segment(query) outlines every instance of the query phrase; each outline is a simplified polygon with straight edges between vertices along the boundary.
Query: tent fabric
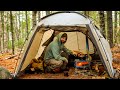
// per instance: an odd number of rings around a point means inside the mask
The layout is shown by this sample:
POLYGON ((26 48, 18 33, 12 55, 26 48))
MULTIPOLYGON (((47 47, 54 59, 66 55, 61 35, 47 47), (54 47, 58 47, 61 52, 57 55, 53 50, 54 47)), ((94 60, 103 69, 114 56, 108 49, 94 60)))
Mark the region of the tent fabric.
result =
POLYGON ((66 26, 71 26, 71 25, 75 26, 79 26, 81 23, 81 25, 85 24, 83 25, 91 23, 90 22, 90 20, 82 15, 81 15, 78 13, 74 13, 76 12, 72 13, 57 13, 46 18, 45 18, 39 22, 41 23, 37 24, 40 25, 44 24, 44 26, 48 26, 46 25, 50 26, 48 25, 55 26, 59 26, 57 25, 66 26))
POLYGON ((95 27, 94 29, 94 25, 90 24, 86 26, 90 27, 88 28, 90 29, 90 33, 89 33, 92 39, 93 40, 95 40, 93 42, 97 48, 97 50, 99 53, 101 60, 102 61, 104 66, 106 69, 106 70, 110 76, 111 77, 115 76, 114 75, 114 70, 112 66, 112 62, 110 61, 112 61, 112 57, 109 55, 112 55, 110 49, 110 47, 108 43, 105 39, 100 39, 104 37, 100 34, 100 30, 99 32, 95 27), (107 50, 106 48, 107 46, 107 50), (105 44, 107 45, 104 45, 105 44))
POLYGON ((76 12, 57 12, 57 13, 47 16, 42 19, 41 20, 37 25, 34 30, 31 36, 26 44, 24 51, 22 55, 22 58, 20 59, 16 68, 15 75, 17 75, 27 67, 32 59, 40 56, 44 50, 44 48, 47 46, 42 46, 44 42, 45 42, 50 38, 53 33, 53 31, 59 31, 68 33, 69 38, 68 38, 70 42, 66 42, 66 46, 71 49, 74 50, 79 50, 85 53, 86 49, 85 47, 86 47, 85 33, 88 29, 88 34, 90 38, 89 41, 90 47, 89 45, 90 51, 90 53, 94 53, 94 49, 93 44, 97 50, 101 60, 108 73, 110 77, 113 77, 114 75, 114 71, 112 65, 112 55, 110 49, 109 44, 100 33, 99 30, 96 29, 92 23, 92 21, 88 18, 76 12), (77 46, 74 45, 78 44, 77 45, 77 46), (48 38, 43 38, 46 37, 48 38), (73 48, 72 46, 73 44, 73 48), (78 32, 75 32, 76 31, 78 32))
MULTIPOLYGON (((86 37, 83 33, 79 32, 66 32, 68 36, 68 39, 66 43, 65 44, 66 47, 71 50, 78 51, 83 52, 81 53, 87 54, 86 50, 87 52, 86 47, 86 37)), ((94 53, 94 48, 92 43, 89 39, 89 49, 90 47, 89 53, 92 54, 94 53)))
MULTIPOLYGON (((78 51, 83 52, 81 53, 87 54, 86 49, 86 43, 85 39, 86 39, 84 34, 80 32, 66 32, 68 36, 68 39, 66 43, 65 44, 66 47, 71 50, 78 51)), ((37 58, 41 56, 43 51, 46 46, 43 46, 43 43, 47 41, 51 36, 53 34, 53 30, 49 30, 45 32, 42 39, 38 52, 35 58, 37 58)), ((90 43, 89 48, 90 48, 89 53, 92 54, 94 53, 94 48, 92 43, 89 39, 89 45, 90 43)))
POLYGON ((26 44, 25 47, 24 51, 21 58, 17 64, 16 71, 15 70, 15 75, 16 75, 21 71, 25 69, 29 64, 33 58, 35 58, 36 55, 38 51, 39 45, 40 45, 43 34, 43 31, 42 30, 38 32, 37 33, 37 29, 32 35, 26 44))
POLYGON ((40 44, 38 52, 35 57, 36 59, 41 56, 46 46, 43 46, 43 42, 44 43, 50 38, 54 31, 51 29, 47 31, 46 31, 43 36, 42 39, 41 44, 40 44))

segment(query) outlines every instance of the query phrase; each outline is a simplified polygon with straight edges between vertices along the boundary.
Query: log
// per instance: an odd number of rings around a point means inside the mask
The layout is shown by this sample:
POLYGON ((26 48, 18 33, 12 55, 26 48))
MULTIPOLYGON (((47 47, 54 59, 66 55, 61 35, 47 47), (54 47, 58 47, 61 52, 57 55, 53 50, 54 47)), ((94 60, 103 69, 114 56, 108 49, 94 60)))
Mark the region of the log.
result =
POLYGON ((17 56, 18 55, 13 55, 11 56, 4 59, 6 60, 11 59, 17 56))

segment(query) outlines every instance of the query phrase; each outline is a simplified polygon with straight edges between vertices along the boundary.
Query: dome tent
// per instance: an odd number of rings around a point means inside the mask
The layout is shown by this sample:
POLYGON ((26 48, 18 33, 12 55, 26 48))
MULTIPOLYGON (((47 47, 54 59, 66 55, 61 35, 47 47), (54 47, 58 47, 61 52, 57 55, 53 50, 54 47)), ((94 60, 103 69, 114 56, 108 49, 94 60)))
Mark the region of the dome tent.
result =
POLYGON ((98 28, 95 27, 95 26, 89 18, 77 12, 57 12, 52 14, 51 14, 41 19, 41 20, 36 26, 31 36, 27 42, 23 53, 21 58, 18 63, 15 72, 15 76, 16 76, 26 68, 30 63, 33 58, 36 58, 41 56, 45 48, 48 44, 47 45, 43 45, 47 42, 48 42, 53 35, 54 33, 54 31, 66 32, 68 35, 68 39, 70 40, 67 40, 66 45, 69 49, 73 50, 77 50, 81 51, 86 54, 86 39, 85 41, 86 36, 86 32, 88 32, 89 52, 91 54, 95 53, 94 52, 94 45, 96 49, 97 50, 101 60, 105 68, 108 73, 109 76, 113 78, 115 73, 115 71, 112 66, 112 55, 109 44, 105 38, 103 37, 98 28))

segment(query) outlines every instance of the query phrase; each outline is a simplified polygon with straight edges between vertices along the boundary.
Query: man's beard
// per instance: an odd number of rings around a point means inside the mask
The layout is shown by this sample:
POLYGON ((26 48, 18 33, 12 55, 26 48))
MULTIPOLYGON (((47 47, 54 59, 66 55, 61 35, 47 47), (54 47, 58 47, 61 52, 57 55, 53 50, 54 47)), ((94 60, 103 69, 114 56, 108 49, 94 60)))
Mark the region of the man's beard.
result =
POLYGON ((61 40, 62 45, 63 44, 67 43, 65 42, 67 41, 62 42, 61 40))

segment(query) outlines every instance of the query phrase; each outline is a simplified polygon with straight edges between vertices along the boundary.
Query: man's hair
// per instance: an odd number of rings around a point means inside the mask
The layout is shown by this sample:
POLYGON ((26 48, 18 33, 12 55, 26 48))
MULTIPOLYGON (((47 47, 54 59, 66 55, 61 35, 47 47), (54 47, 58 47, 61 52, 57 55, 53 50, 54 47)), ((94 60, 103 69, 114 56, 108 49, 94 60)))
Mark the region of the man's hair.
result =
POLYGON ((63 34, 62 34, 61 38, 64 37, 66 37, 66 41, 67 39, 67 34, 65 33, 63 34))

